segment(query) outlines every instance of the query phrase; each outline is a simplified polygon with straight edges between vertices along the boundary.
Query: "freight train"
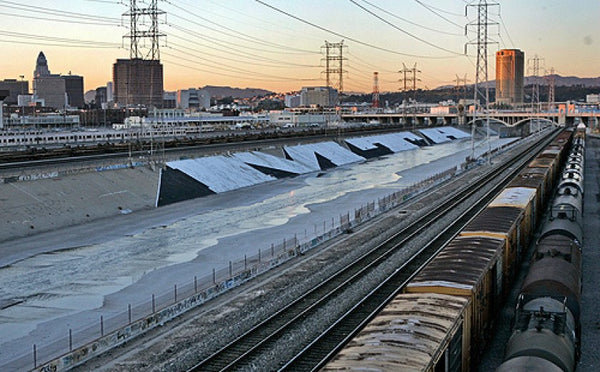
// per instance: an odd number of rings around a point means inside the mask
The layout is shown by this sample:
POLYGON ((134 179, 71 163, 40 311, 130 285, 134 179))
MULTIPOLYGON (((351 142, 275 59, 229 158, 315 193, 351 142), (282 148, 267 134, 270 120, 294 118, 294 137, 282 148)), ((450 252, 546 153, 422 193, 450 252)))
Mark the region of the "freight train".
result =
POLYGON ((541 370, 548 371, 573 371, 579 354, 580 338, 580 317, 581 279, 582 269, 581 251, 583 239, 583 164, 585 144, 585 133, 583 128, 577 128, 570 153, 549 212, 536 245, 530 268, 520 292, 515 313, 513 332, 507 344, 503 363, 496 372, 541 370))
MULTIPOLYGON (((583 162, 582 141, 575 135, 575 147, 580 150, 569 153, 574 136, 572 131, 563 131, 512 180, 499 195, 433 258, 406 286, 403 293, 398 295, 325 366, 325 371, 356 370, 466 371, 476 370, 481 354, 489 342, 493 333, 495 318, 509 292, 517 273, 517 269, 526 255, 554 189, 561 183, 566 198, 572 196, 581 178, 560 173, 563 163, 577 157, 583 162)), ((543 238, 549 239, 559 227, 548 227, 546 223, 543 238)), ((562 219, 563 212, 570 216, 569 211, 556 209, 553 203, 554 220, 562 219)), ((514 356, 518 355, 520 343, 514 338, 514 356)), ((525 302, 521 308, 522 312, 537 304, 525 302)), ((580 262, 580 256, 570 253, 574 263, 580 262)), ((540 292, 532 286, 527 296, 540 292)), ((549 257, 556 253, 552 247, 548 245, 549 257)), ((573 315, 573 325, 578 318, 573 315)), ((572 339, 576 341, 576 330, 572 339)))

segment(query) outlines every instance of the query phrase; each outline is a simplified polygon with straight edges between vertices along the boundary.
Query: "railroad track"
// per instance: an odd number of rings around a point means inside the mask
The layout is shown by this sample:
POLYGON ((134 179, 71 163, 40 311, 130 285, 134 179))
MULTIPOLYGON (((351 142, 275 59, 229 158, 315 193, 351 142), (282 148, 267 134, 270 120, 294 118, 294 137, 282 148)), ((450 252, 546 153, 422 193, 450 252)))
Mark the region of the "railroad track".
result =
POLYGON ((238 370, 250 366, 250 360, 273 347, 278 340, 290 329, 307 319, 319 309, 380 265, 412 239, 435 224, 438 220, 465 202, 486 184, 492 182, 496 185, 476 203, 472 203, 468 210, 458 219, 418 252, 392 275, 349 311, 318 338, 313 341, 291 360, 280 368, 291 370, 313 370, 322 366, 329 357, 337 350, 392 298, 420 267, 430 260, 466 223, 484 208, 521 168, 552 139, 547 139, 541 144, 533 144, 512 158, 512 160, 491 171, 467 189, 461 191, 447 203, 436 207, 413 223, 335 274, 325 281, 251 329, 190 369, 190 371, 209 371, 238 370))

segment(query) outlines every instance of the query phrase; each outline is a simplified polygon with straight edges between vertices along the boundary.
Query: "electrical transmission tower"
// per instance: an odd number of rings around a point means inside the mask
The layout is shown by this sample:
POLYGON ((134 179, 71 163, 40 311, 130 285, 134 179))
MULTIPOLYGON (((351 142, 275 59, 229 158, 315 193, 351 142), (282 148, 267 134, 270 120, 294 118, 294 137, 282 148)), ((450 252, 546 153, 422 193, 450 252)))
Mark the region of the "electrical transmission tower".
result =
POLYGON ((379 108, 380 106, 379 85, 378 72, 374 72, 373 75, 373 86, 372 103, 372 107, 375 108, 379 108))
MULTIPOLYGON (((162 79, 163 75, 162 66, 160 62, 160 39, 167 36, 159 32, 159 18, 166 13, 157 7, 158 0, 130 0, 129 12, 123 13, 123 17, 129 18, 129 32, 122 38, 130 40, 130 60, 123 62, 127 64, 126 93, 127 100, 134 96, 148 102, 152 103, 156 100, 158 105, 162 107, 163 85, 162 79), (146 6, 141 8, 138 3, 142 3, 146 6)), ((162 120, 159 121, 156 109, 153 114, 155 121, 149 124, 150 138, 150 164, 164 164, 164 140, 167 130, 162 120)), ((144 126, 140 126, 140 130, 144 130, 144 126)), ((126 101, 126 106, 130 103, 126 101)))
MULTIPOLYGON (((402 91, 405 92, 410 91, 409 86, 412 82, 412 87, 414 104, 413 127, 416 123, 416 103, 417 101, 416 96, 416 92, 417 82, 421 80, 417 78, 417 73, 420 73, 421 71, 417 69, 417 63, 414 64, 413 68, 407 68, 403 62, 403 69, 399 71, 403 76, 401 80, 403 83, 402 91), (413 76, 409 76, 410 73, 413 76)), ((406 97, 403 100, 403 111, 404 123, 406 124, 407 121, 406 116, 406 97)))
MULTIPOLYGON (((465 33, 469 27, 476 28, 477 32, 476 40, 468 42, 465 46, 465 55, 469 45, 475 45, 477 50, 477 59, 474 89, 474 106, 472 130, 472 142, 471 159, 474 160, 474 140, 473 140, 478 113, 481 111, 481 106, 485 106, 486 122, 486 139, 488 143, 488 154, 491 154, 491 144, 489 141, 489 106, 488 61, 488 45, 498 43, 488 38, 488 26, 497 26, 498 22, 490 22, 488 18, 489 7, 499 6, 499 3, 488 3, 487 0, 480 0, 478 4, 467 4, 465 7, 465 15, 468 15, 469 6, 477 8, 477 17, 476 21, 470 22, 465 28, 465 33), (483 100, 484 105, 478 105, 479 98, 483 100)), ((488 155, 488 162, 492 161, 488 155)))
POLYGON ((547 81, 549 90, 548 93, 548 110, 549 110, 553 109, 555 100, 555 71, 553 67, 548 71, 547 69, 546 73, 546 77, 545 77, 547 81))
POLYGON ((326 85, 329 87, 335 87, 332 82, 332 78, 336 73, 338 77, 337 82, 338 94, 341 96, 343 89, 343 75, 347 72, 343 68, 343 62, 347 60, 343 55, 343 51, 346 46, 344 46, 344 39, 340 43, 331 43, 325 40, 325 44, 321 48, 325 48, 325 57, 324 59, 326 68, 324 72, 326 75, 326 85))
POLYGON ((412 87, 411 89, 416 93, 417 82, 421 80, 417 78, 417 73, 421 73, 422 72, 416 68, 417 64, 415 63, 413 68, 408 69, 404 63, 403 64, 403 69, 399 71, 399 72, 403 74, 403 79, 400 81, 403 81, 403 86, 402 91, 406 92, 407 91, 409 90, 409 84, 412 83, 412 87), (412 77, 407 75, 411 72, 412 76, 412 77))
POLYGON ((528 60, 528 71, 533 79, 531 100, 532 108, 533 112, 540 112, 539 84, 540 70, 540 61, 544 60, 536 55, 528 60))
POLYGON ((130 39, 130 59, 160 60, 160 52, 159 50, 160 38, 167 36, 159 32, 159 17, 166 13, 157 7, 158 0, 151 0, 146 8, 139 8, 137 0, 130 0, 130 10, 122 15, 130 19, 130 32, 124 36, 124 39, 130 39), (143 41, 149 40, 148 44, 143 41))
POLYGON ((452 80, 456 83, 455 88, 457 95, 457 104, 459 103, 458 102, 463 96, 466 92, 467 88, 466 89, 467 84, 470 80, 467 79, 467 75, 465 74, 463 78, 459 77, 457 73, 456 75, 456 79, 452 80))

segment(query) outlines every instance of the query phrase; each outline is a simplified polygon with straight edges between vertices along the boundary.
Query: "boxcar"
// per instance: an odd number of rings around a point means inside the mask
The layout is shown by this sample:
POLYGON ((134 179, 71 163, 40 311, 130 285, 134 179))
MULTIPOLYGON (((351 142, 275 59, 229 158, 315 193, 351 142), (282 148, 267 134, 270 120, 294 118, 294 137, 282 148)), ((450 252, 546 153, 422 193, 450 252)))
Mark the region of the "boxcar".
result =
POLYGON ((322 371, 363 371, 367 370, 378 371, 467 371, 470 363, 469 338, 462 335, 470 335, 469 314, 470 307, 468 297, 421 293, 415 294, 401 294, 397 296, 324 367, 322 371))
POLYGON ((475 237, 457 237, 450 241, 433 260, 417 274, 405 288, 405 293, 433 293, 463 296, 470 300, 469 309, 471 332, 470 336, 471 344, 470 354, 472 357, 469 368, 473 369, 488 340, 491 336, 495 317, 494 311, 502 301, 503 295, 503 272, 502 265, 505 240, 499 238, 479 236, 475 237))

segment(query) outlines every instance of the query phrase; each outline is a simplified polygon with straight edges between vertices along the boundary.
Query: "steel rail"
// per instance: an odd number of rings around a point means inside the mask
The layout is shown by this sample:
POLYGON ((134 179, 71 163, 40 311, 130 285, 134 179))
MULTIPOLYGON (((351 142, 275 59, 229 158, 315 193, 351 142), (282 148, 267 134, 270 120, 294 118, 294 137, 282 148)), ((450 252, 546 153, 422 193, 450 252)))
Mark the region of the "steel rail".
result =
MULTIPOLYGON (((454 209, 477 191, 492 178, 514 165, 518 158, 543 146, 536 143, 515 156, 512 161, 505 164, 495 170, 491 170, 469 188, 458 192, 458 196, 453 197, 451 203, 442 203, 407 227, 394 235, 353 262, 332 275, 329 279, 321 283, 268 318, 253 327, 245 333, 229 343, 222 348, 191 368, 190 371, 218 371, 235 369, 243 365, 245 361, 263 349, 268 349, 274 340, 293 325, 306 318, 321 305, 378 266, 408 241, 433 224, 442 216, 454 209)), ((544 145, 552 139, 544 141, 544 145)))
MULTIPOLYGON (((450 225, 445 228, 433 239, 411 257, 399 268, 345 313, 335 322, 285 364, 280 370, 307 371, 315 371, 321 368, 338 352, 404 288, 417 273, 431 261, 460 231, 466 225, 489 204, 492 199, 506 186, 517 172, 534 157, 516 158, 519 164, 514 171, 506 175, 475 204, 450 225)), ((514 165, 511 161, 498 174, 514 165)), ((550 139, 535 148, 545 147, 551 140, 550 139)))

